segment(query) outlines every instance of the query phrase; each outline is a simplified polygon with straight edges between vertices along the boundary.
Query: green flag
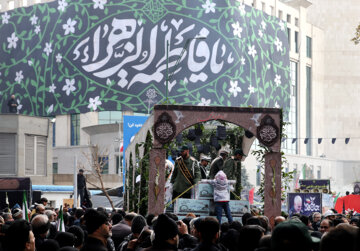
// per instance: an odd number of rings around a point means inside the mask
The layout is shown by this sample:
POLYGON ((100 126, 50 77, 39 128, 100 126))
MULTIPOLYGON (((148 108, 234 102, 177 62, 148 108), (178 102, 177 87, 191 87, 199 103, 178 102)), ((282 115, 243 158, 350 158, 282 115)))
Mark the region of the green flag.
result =
POLYGON ((27 198, 26 191, 23 191, 23 200, 22 207, 23 215, 23 219, 27 221, 28 223, 29 221, 28 213, 28 209, 27 198))

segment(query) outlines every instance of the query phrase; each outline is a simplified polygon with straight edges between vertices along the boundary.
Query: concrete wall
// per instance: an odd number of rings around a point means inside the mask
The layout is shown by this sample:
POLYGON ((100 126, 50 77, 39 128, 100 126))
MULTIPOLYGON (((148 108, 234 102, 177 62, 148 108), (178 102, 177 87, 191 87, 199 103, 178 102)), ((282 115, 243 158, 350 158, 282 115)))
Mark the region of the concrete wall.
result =
MULTIPOLYGON (((122 186, 122 179, 120 176, 112 174, 103 174, 102 177, 106 188, 112 188, 122 186)), ((54 180, 53 184, 56 185, 73 185, 73 175, 71 174, 54 174, 53 178, 54 180)), ((96 185, 100 186, 100 184, 98 180, 92 175, 85 172, 85 175, 87 179, 88 180, 96 185)), ((88 183, 87 186, 89 188, 94 188, 98 189, 96 187, 88 183)))

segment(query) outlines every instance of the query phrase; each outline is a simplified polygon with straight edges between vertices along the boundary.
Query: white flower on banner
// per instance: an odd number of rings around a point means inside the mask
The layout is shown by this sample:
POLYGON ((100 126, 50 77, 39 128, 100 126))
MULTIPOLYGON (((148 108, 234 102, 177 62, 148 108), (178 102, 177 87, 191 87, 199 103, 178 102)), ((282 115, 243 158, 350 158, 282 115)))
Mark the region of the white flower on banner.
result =
POLYGON ((205 4, 202 5, 202 6, 205 10, 205 14, 209 13, 210 12, 216 13, 215 12, 215 8, 216 4, 211 2, 209 1, 211 0, 207 0, 205 4))
POLYGON ((146 97, 147 95, 148 99, 153 99, 157 97, 157 94, 155 89, 148 89, 146 92, 146 97))
POLYGON ((21 110, 23 105, 21 104, 19 99, 17 99, 18 106, 17 107, 17 111, 20 111, 21 110))
POLYGON ((100 8, 98 9, 104 9, 104 4, 108 3, 107 2, 107 0, 93 0, 94 4, 94 9, 100 8))
POLYGON ((37 23, 38 18, 35 14, 30 18, 31 24, 32 25, 36 25, 37 23))
POLYGON ((47 54, 48 57, 49 55, 52 51, 52 47, 51 49, 52 44, 51 43, 47 43, 46 41, 45 47, 43 51, 47 54))
POLYGON ((274 108, 275 107, 276 108, 280 108, 280 106, 276 100, 274 108))
POLYGON ((8 24, 9 20, 11 16, 6 12, 2 15, 1 14, 2 20, 2 24, 8 24))
POLYGON ((12 48, 16 48, 18 39, 16 36, 15 32, 14 32, 10 35, 12 36, 7 38, 8 43, 9 43, 7 48, 11 49, 12 48))
POLYGON ((284 31, 285 31, 285 22, 281 21, 280 20, 279 25, 281 30, 284 31))
POLYGON ((53 104, 48 108, 47 113, 49 114, 53 112, 54 105, 53 104))
POLYGON ((237 23, 233 23, 232 26, 234 30, 233 31, 234 36, 239 36, 237 37, 241 38, 241 33, 243 29, 240 26, 239 22, 235 22, 237 23))
POLYGON ((241 57, 241 65, 245 65, 245 58, 243 57, 241 57))
POLYGON ((51 93, 55 93, 56 86, 55 86, 53 82, 51 86, 49 86, 49 92, 51 93))
POLYGON ((276 74, 274 81, 275 82, 277 87, 280 85, 281 85, 281 75, 276 74))
POLYGON ((33 65, 33 62, 30 60, 28 60, 28 65, 31 66, 33 65))
POLYGON ((231 81, 230 79, 230 83, 231 87, 229 88, 229 92, 233 94, 235 98, 237 95, 237 93, 242 91, 240 87, 238 87, 238 81, 231 81))
POLYGON ((282 47, 282 43, 277 36, 276 39, 274 43, 276 45, 277 51, 282 51, 283 50, 282 47))
POLYGON ((22 71, 18 71, 20 72, 16 72, 16 75, 15 82, 20 83, 24 77, 22 73, 22 71))
POLYGON ((59 52, 56 56, 56 62, 61 63, 62 59, 62 56, 59 52))
POLYGON ((255 88, 250 84, 248 88, 250 94, 255 92, 255 88))
POLYGON ((261 24, 263 30, 267 29, 266 28, 266 22, 262 21, 261 24))
POLYGON ((75 82, 75 79, 66 79, 66 81, 65 79, 66 83, 63 87, 62 90, 66 92, 67 96, 69 96, 70 92, 72 92, 76 90, 76 87, 74 86, 75 82))
POLYGON ((34 31, 37 35, 41 30, 39 24, 38 26, 35 26, 35 31, 34 31))
POLYGON ((75 28, 74 26, 76 25, 77 21, 73 20, 70 17, 67 21, 67 23, 62 25, 62 26, 65 31, 64 35, 68 35, 69 33, 73 33, 75 32, 75 28))
POLYGON ((112 83, 110 79, 108 78, 106 82, 106 83, 109 87, 112 83))
POLYGON ((258 34, 262 39, 263 35, 263 31, 261 29, 258 31, 258 34))
POLYGON ((257 51, 255 49, 255 45, 250 46, 249 44, 248 49, 248 54, 250 55, 254 58, 257 53, 257 51))
POLYGON ((242 3, 241 2, 238 8, 240 12, 240 13, 242 16, 246 14, 245 7, 246 6, 242 3))
POLYGON ((209 106, 211 102, 211 99, 209 99, 201 98, 201 102, 197 105, 200 106, 209 106))
POLYGON ((59 0, 58 2, 59 6, 58 4, 58 10, 62 12, 64 12, 66 7, 67 7, 68 3, 67 4, 66 0, 59 0))
POLYGON ((98 110, 97 109, 97 106, 101 105, 103 103, 99 100, 99 96, 97 96, 93 99, 94 98, 89 98, 89 103, 88 108, 93 110, 94 111, 98 110))
POLYGON ((270 69, 271 67, 271 65, 269 64, 267 64, 267 69, 270 69))

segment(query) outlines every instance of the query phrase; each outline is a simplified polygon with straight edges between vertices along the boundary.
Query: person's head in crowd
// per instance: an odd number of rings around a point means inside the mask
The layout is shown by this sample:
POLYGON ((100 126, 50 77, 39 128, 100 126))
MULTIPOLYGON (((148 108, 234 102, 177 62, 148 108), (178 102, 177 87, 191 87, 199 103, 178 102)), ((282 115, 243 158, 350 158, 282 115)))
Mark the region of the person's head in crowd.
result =
POLYGON ((97 209, 96 210, 100 212, 106 212, 106 209, 103 207, 97 207, 97 209))
POLYGON ((178 215, 173 214, 175 213, 166 212, 165 214, 170 218, 174 220, 175 222, 179 220, 177 216, 178 215))
POLYGON ((246 225, 257 225, 261 226, 261 222, 259 218, 257 217, 253 217, 255 216, 248 218, 246 222, 246 225))
POLYGON ((155 236, 153 242, 153 248, 165 248, 169 245, 177 247, 179 240, 179 235, 178 237, 179 232, 178 227, 175 221, 164 214, 160 214, 154 223, 153 227, 155 236))
POLYGON ((83 229, 78 226, 74 226, 76 225, 72 226, 68 229, 68 232, 74 234, 75 238, 74 245, 75 249, 76 247, 79 251, 82 247, 84 242, 84 233, 83 229))
POLYGON ((83 217, 84 214, 84 210, 81 208, 76 208, 74 215, 76 219, 80 219, 82 215, 83 217))
POLYGON ((54 222, 55 221, 56 213, 52 210, 45 210, 45 215, 48 217, 50 222, 54 222))
POLYGON ((44 241, 36 250, 37 251, 59 251, 60 249, 59 243, 55 240, 52 239, 48 239, 44 241))
POLYGON ((39 204, 37 205, 35 210, 36 214, 44 214, 45 212, 45 206, 43 204, 39 204))
POLYGON ((200 227, 200 224, 203 219, 204 218, 195 218, 190 221, 190 231, 189 231, 191 235, 192 235, 199 239, 200 238, 199 231, 200 227))
POLYGON ((85 223, 89 236, 91 235, 93 237, 102 240, 106 239, 110 237, 111 237, 111 224, 109 223, 107 214, 104 212, 100 212, 93 209, 89 209, 85 214, 84 216, 85 220, 85 223))
POLYGON ((287 212, 283 211, 281 211, 281 216, 285 218, 286 219, 290 218, 289 217, 289 214, 287 212))
POLYGON ((258 248, 260 239, 261 239, 265 232, 265 229, 258 225, 246 225, 241 229, 240 234, 239 241, 242 245, 242 250, 246 251, 250 251, 254 250, 258 248))
POLYGON ((15 221, 10 225, 5 234, 5 247, 9 247, 8 248, 7 250, 16 251, 23 251, 25 250, 30 251, 34 251, 35 249, 35 239, 31 226, 27 221, 20 219, 15 221))
POLYGON ((270 232, 271 229, 269 220, 267 216, 261 216, 257 217, 259 218, 261 224, 261 228, 262 226, 265 230, 265 234, 266 233, 270 232))
POLYGON ((123 218, 125 217, 126 213, 123 209, 119 209, 118 208, 117 213, 121 214, 123 218))
POLYGON ((124 216, 124 222, 131 227, 132 221, 135 216, 137 216, 137 214, 132 212, 133 213, 129 213, 124 216))
POLYGON ((180 154, 183 159, 186 159, 190 156, 189 151, 189 147, 185 145, 183 146, 182 146, 180 150, 180 154))
POLYGON ((200 222, 200 230, 199 228, 200 234, 200 242, 205 243, 216 243, 219 237, 219 223, 215 218, 209 217, 205 217, 203 221, 200 222))
POLYGON ((330 209, 331 210, 327 210, 324 214, 325 215, 323 215, 325 219, 334 220, 336 217, 336 215, 334 211, 330 209))
POLYGON ((354 248, 356 239, 355 240, 356 236, 354 233, 350 232, 345 229, 341 228, 335 228, 331 230, 321 238, 320 251, 330 251, 349 250, 351 251, 355 249, 354 248))
POLYGON ((40 200, 40 203, 43 204, 44 207, 46 207, 48 203, 48 199, 44 197, 43 196, 40 200))
POLYGON ((146 220, 143 216, 139 215, 137 215, 132 221, 131 231, 132 231, 134 237, 137 238, 138 238, 140 234, 146 225, 146 220))
POLYGON ((184 217, 186 218, 182 219, 182 222, 186 225, 188 230, 190 230, 190 221, 194 218, 190 217, 184 217))
POLYGON ((121 222, 123 218, 121 214, 117 213, 113 214, 111 218, 112 221, 112 225, 115 225, 121 222))
POLYGON ((352 217, 350 221, 350 225, 357 226, 359 221, 359 218, 355 217, 352 217))
POLYGON ((243 226, 240 221, 235 220, 235 222, 234 220, 231 224, 230 222, 229 229, 234 229, 238 231, 239 231, 241 230, 243 226))
POLYGON ((227 229, 229 230, 225 233, 224 234, 221 240, 221 244, 225 246, 229 251, 237 251, 239 247, 239 240, 240 232, 234 229, 227 229))
POLYGON ((220 228, 221 234, 225 234, 230 228, 230 224, 227 222, 223 222, 220 226, 220 228))
POLYGON ((0 217, 0 224, 4 224, 5 222, 4 218, 1 216, 0 217))
POLYGON ((11 213, 6 212, 5 214, 4 212, 2 216, 5 222, 6 224, 6 222, 10 222, 14 221, 13 217, 11 213))
POLYGON ((194 218, 196 218, 196 215, 193 213, 187 213, 185 217, 194 218))
POLYGON ((50 226, 49 218, 45 215, 41 214, 37 215, 31 220, 32 229, 36 238, 40 238, 39 237, 44 239, 47 236, 50 226))
POLYGON ((319 212, 315 212, 312 216, 312 221, 316 223, 321 221, 321 214, 319 212))
POLYGON ((263 235, 260 240, 259 243, 259 250, 271 250, 271 235, 263 235))
POLYGON ((274 224, 275 226, 282 222, 286 221, 286 219, 282 216, 276 216, 274 220, 274 224))
POLYGON ((59 244, 60 247, 68 246, 73 247, 75 243, 75 235, 73 233, 67 232, 58 232, 55 237, 55 239, 59 244))
POLYGON ((148 214, 146 217, 146 222, 149 227, 152 227, 153 221, 153 220, 155 216, 154 214, 148 214))
POLYGON ((243 225, 246 225, 247 219, 251 218, 253 216, 249 213, 245 213, 242 217, 242 221, 243 225))
POLYGON ((12 211, 12 216, 14 220, 18 219, 22 219, 23 215, 23 213, 21 209, 19 208, 14 208, 12 211))
POLYGON ((308 216, 303 215, 302 214, 299 218, 301 222, 303 222, 305 226, 310 227, 311 227, 311 223, 308 216))
POLYGON ((313 242, 308 230, 308 229, 302 222, 293 220, 288 220, 290 221, 285 221, 278 224, 274 229, 272 233, 271 242, 271 246, 272 250, 277 251, 312 251, 313 242))
POLYGON ((256 216, 260 215, 261 212, 259 208, 254 207, 253 209, 252 207, 250 211, 252 216, 256 216))
POLYGON ((333 227, 334 226, 333 221, 330 220, 326 218, 322 220, 320 224, 320 228, 319 228, 321 233, 323 233, 323 234, 330 231, 333 227))
POLYGON ((66 226, 70 226, 74 225, 75 220, 76 220, 75 216, 71 215, 69 216, 68 217, 68 218, 66 226))

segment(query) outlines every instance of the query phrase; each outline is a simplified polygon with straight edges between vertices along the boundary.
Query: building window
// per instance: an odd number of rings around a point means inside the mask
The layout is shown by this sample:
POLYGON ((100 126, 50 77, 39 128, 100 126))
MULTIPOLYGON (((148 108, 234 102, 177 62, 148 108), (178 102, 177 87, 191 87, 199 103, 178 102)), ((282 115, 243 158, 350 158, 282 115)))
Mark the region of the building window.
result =
POLYGON ((278 17, 281 21, 283 18, 283 13, 280 9, 278 12, 278 17))
POLYGON ((288 41, 289 45, 289 50, 291 50, 291 29, 289 28, 287 28, 288 41))
POLYGON ((294 41, 295 43, 295 52, 298 53, 299 52, 298 39, 298 33, 299 32, 295 31, 294 41))
POLYGON ((299 27, 299 19, 297 18, 295 18, 295 26, 298 27, 299 27))
POLYGON ((261 2, 262 7, 262 11, 265 12, 266 12, 266 6, 264 2, 261 2))
POLYGON ((122 112, 120 111, 102 111, 98 113, 98 118, 99 124, 108 124, 121 123, 123 120, 122 112))
POLYGON ((46 176, 47 158, 47 138, 43 136, 27 135, 25 135, 25 164, 26 162, 25 171, 25 175, 39 175, 46 176))
POLYGON ((312 38, 307 36, 306 39, 306 56, 309 58, 313 57, 312 56, 312 38))
POLYGON ((253 0, 252 3, 252 7, 256 8, 256 0, 253 0))
POLYGON ((318 166, 317 171, 317 179, 321 179, 321 166, 318 166))
POLYGON ((101 173, 104 174, 108 174, 109 172, 109 161, 108 156, 100 156, 102 157, 98 157, 98 163, 101 169, 101 173))
POLYGON ((297 152, 297 143, 292 143, 292 139, 297 137, 297 91, 298 69, 298 63, 296 62, 290 61, 290 77, 291 81, 290 90, 290 107, 288 119, 284 120, 290 123, 286 125, 285 132, 289 138, 282 143, 282 148, 285 153, 290 154, 296 154, 297 152))
POLYGON ((275 10, 273 6, 270 6, 270 15, 274 16, 275 14, 275 10))
MULTIPOLYGON (((307 66, 306 67, 306 138, 311 138, 312 134, 311 126, 312 110, 312 76, 311 67, 307 66)), ((310 156, 312 155, 311 142, 309 141, 306 145, 306 151, 308 156, 310 156)))
POLYGON ((291 23, 291 15, 287 14, 287 22, 290 23, 291 23))
POLYGON ((52 123, 53 129, 52 137, 53 135, 52 140, 52 146, 55 147, 56 145, 56 123, 54 122, 52 123))
POLYGON ((80 137, 80 114, 71 114, 71 144, 72 146, 79 145, 80 137))
POLYGON ((58 174, 58 163, 54 162, 52 165, 53 170, 53 174, 58 174))
POLYGON ((260 186, 261 182, 261 166, 259 165, 257 165, 256 181, 256 186, 260 186))
POLYGON ((2 133, 0 133, 0 175, 15 175, 16 173, 16 157, 15 159, 16 153, 16 134, 2 133))

